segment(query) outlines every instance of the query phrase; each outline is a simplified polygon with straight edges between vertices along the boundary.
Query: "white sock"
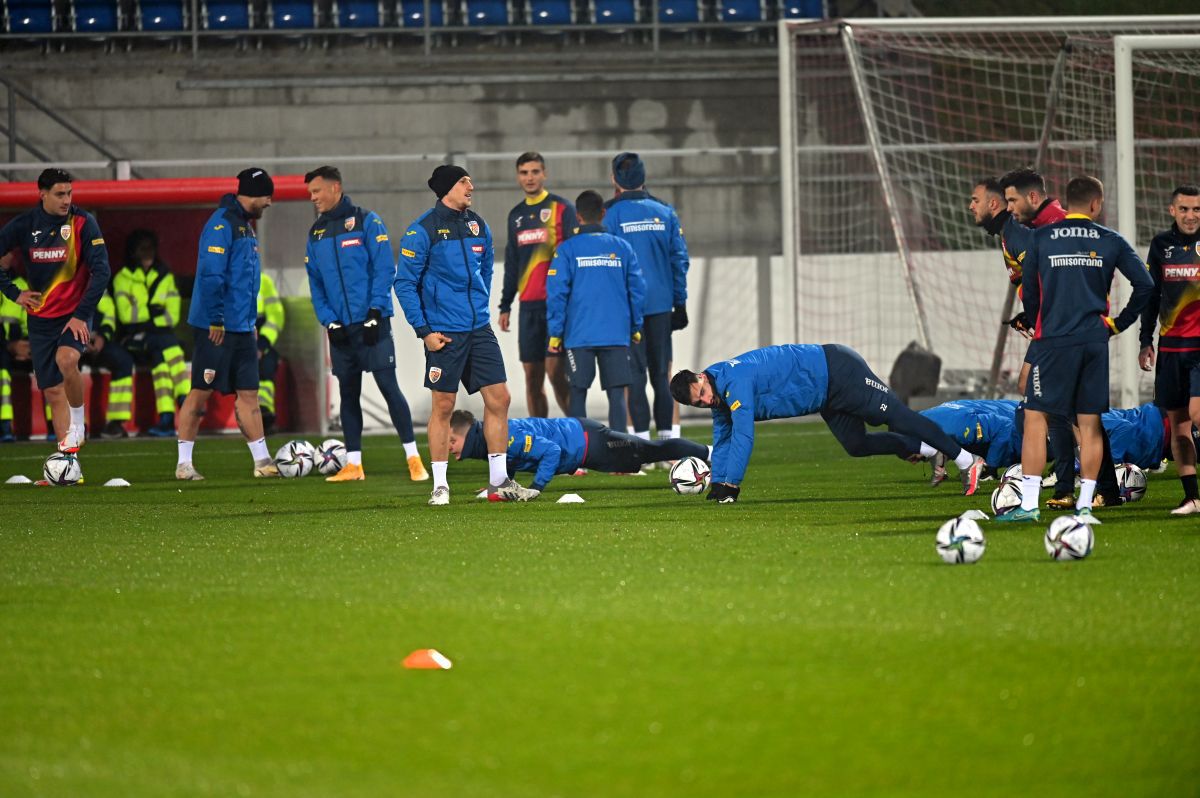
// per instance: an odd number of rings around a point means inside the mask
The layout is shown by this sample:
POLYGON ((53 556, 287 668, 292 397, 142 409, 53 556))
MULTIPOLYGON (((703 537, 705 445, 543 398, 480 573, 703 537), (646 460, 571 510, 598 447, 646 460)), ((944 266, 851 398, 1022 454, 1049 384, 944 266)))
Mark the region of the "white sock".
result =
POLYGON ((681 435, 681 428, 679 424, 673 424, 671 428, 671 438, 679 438, 681 435))
POLYGON ((497 486, 501 485, 508 480, 507 466, 506 461, 506 452, 488 453, 489 479, 490 486, 497 486))
POLYGON ((73 406, 69 406, 70 416, 70 425, 82 429, 85 425, 85 410, 84 406, 75 407, 73 406))
POLYGON ((970 467, 974 460, 974 456, 970 452, 965 449, 962 449, 957 457, 954 458, 955 465, 960 469, 965 469, 970 467))
POLYGON ((177 465, 180 465, 192 462, 192 454, 194 445, 194 441, 178 440, 178 452, 177 465))
POLYGON ((1096 487, 1097 481, 1093 479, 1081 479, 1080 491, 1078 499, 1076 503, 1076 510, 1092 508, 1093 499, 1096 487))
POLYGON ((361 466, 362 460, 362 455, 361 451, 347 451, 347 462, 351 465, 361 466))
POLYGON ((448 488, 447 473, 448 461, 432 461, 431 465, 433 481, 433 486, 435 490, 440 487, 444 487, 448 488))
POLYGON ((658 440, 669 440, 674 438, 675 436, 673 432, 669 430, 665 431, 661 430, 658 430, 657 435, 658 440))
POLYGON ((627 425, 626 429, 626 433, 629 434, 636 434, 632 425, 627 425))
POLYGON ((706 459, 711 462, 713 454, 713 446, 707 445, 708 454, 706 459))
POLYGON ((404 442, 403 446, 406 458, 414 457, 419 455, 417 444, 414 440, 409 442, 404 442))
POLYGON ((1033 510, 1038 508, 1038 503, 1042 480, 1041 475, 1033 476, 1025 475, 1022 479, 1022 502, 1021 507, 1025 510, 1033 510))
POLYGON ((256 464, 264 460, 271 460, 270 455, 264 437, 253 441, 249 441, 247 445, 256 464))
POLYGON ((928 444, 921 442, 919 452, 921 456, 927 459, 931 459, 938 454, 937 450, 928 444))
POLYGON ((633 433, 638 437, 644 440, 650 440, 650 436, 649 429, 645 431, 637 431, 633 433))

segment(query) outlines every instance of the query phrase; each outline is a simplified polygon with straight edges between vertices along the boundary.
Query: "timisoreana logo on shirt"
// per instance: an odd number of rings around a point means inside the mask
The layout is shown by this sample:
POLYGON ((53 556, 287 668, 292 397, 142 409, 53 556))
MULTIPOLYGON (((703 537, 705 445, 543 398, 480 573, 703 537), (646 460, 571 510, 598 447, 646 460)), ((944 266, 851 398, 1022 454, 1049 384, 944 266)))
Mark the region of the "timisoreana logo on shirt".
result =
POLYGON ((576 257, 576 262, 577 268, 599 267, 620 268, 623 266, 621 259, 614 254, 603 256, 592 256, 576 257))
POLYGON ((1101 268, 1104 264, 1103 258, 1097 256, 1095 252, 1085 255, 1081 254, 1063 255, 1052 255, 1047 257, 1052 268, 1069 267, 1082 267, 1101 268))
POLYGON ((655 218, 621 223, 622 233, 653 232, 660 232, 666 230, 666 224, 660 218, 655 218))

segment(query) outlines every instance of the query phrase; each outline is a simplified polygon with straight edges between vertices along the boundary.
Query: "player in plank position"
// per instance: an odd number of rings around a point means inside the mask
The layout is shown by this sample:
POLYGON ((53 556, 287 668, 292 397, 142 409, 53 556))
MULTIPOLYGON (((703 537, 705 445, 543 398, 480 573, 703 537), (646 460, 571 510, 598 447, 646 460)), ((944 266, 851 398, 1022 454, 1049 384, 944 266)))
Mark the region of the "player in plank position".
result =
MULTIPOLYGON (((525 418, 508 420, 507 466, 511 474, 520 471, 535 472, 531 498, 537 498, 556 474, 574 474, 579 468, 610 473, 635 473, 649 463, 693 457, 708 461, 711 447, 682 438, 651 440, 611 429, 589 419, 573 418, 525 418)), ((458 459, 487 459, 487 451, 482 424, 468 411, 455 409, 451 419, 450 451, 458 459)))
POLYGON ((974 494, 985 461, 964 449, 929 419, 908 408, 853 349, 837 344, 795 344, 758 349, 712 365, 702 372, 678 371, 671 380, 672 395, 679 403, 713 410, 712 488, 707 498, 726 504, 737 500, 753 448, 755 420, 798 417, 818 412, 846 451, 854 457, 888 454, 903 456, 909 451, 908 437, 929 442, 925 457, 943 451, 960 469, 964 495, 974 494), (890 432, 866 432, 866 425, 887 425, 890 432))

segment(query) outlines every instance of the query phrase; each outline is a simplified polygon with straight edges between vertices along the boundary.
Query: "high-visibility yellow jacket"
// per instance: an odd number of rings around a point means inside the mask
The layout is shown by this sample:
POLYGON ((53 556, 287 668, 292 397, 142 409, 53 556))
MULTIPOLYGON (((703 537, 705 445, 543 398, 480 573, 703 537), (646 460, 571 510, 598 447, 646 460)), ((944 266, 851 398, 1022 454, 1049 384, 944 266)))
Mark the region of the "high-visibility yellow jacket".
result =
MULTIPOLYGON (((28 330, 27 313, 24 307, 0 293, 0 341, 12 341, 28 338, 28 330)), ((21 291, 28 290, 28 285, 23 277, 15 276, 13 280, 14 285, 21 291)))
POLYGON ((174 276, 165 265, 156 264, 148 269, 132 266, 125 266, 113 276, 112 289, 115 297, 116 319, 127 332, 152 328, 171 329, 179 322, 181 313, 181 301, 174 276))
POLYGON ((258 294, 257 317, 256 323, 259 338, 274 347, 285 324, 285 310, 280 296, 273 281, 264 270, 261 274, 260 288, 258 294))

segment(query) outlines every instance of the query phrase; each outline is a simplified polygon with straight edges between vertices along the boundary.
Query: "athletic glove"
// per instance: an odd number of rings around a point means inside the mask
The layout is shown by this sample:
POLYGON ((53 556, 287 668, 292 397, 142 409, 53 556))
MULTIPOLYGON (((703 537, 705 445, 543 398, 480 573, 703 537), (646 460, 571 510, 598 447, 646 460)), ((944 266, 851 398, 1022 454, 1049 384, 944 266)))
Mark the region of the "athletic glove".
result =
POLYGON ((1018 313, 1006 323, 1014 330, 1028 337, 1033 328, 1029 325, 1025 312, 1023 311, 1018 313))
POLYGON ((338 322, 331 322, 327 327, 328 334, 330 343, 334 345, 339 345, 348 340, 349 332, 347 328, 338 322))
POLYGON ((708 500, 713 500, 719 503, 736 503, 740 492, 740 487, 723 483, 713 483, 706 498, 708 500))
POLYGON ((160 317, 165 315, 166 309, 165 305, 158 303, 150 303, 148 306, 151 313, 152 317, 160 317))
POLYGON ((689 322, 686 306, 682 304, 673 308, 671 318, 671 330, 674 331, 683 329, 687 327, 689 322))
POLYGON ((382 325, 380 321, 382 317, 381 311, 376 308, 370 308, 367 319, 363 326, 363 336, 364 344, 368 346, 374 346, 379 340, 382 325))

